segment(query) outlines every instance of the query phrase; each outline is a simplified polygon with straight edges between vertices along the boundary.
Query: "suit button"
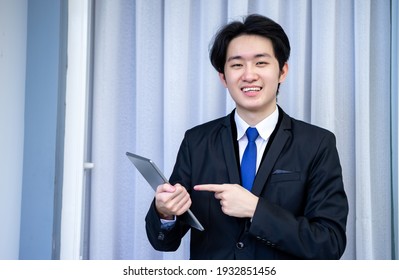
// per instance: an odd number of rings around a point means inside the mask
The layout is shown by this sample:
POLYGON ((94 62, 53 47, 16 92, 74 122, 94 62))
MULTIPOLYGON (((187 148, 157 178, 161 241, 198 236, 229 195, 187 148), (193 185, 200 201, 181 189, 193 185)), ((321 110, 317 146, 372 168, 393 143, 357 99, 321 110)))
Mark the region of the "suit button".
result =
POLYGON ((159 240, 163 241, 165 237, 164 234, 165 233, 159 232, 158 236, 158 240, 159 240))
POLYGON ((244 243, 242 242, 237 242, 236 245, 237 249, 243 249, 244 247, 244 243))

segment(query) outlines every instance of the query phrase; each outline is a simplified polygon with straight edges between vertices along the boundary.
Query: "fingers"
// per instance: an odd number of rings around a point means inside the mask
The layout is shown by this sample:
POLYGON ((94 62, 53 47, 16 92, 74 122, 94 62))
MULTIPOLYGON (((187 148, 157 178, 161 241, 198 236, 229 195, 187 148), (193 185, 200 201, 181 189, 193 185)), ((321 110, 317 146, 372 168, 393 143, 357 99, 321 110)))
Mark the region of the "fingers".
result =
POLYGON ((235 185, 225 184, 217 185, 219 184, 205 184, 203 185, 198 185, 194 186, 194 190, 199 191, 203 191, 214 192, 214 197, 218 200, 220 200, 220 204, 222 207, 222 210, 225 203, 226 204, 228 199, 230 195, 229 194, 235 187, 235 185))
POLYGON ((226 191, 239 190, 246 190, 241 186, 237 184, 205 184, 201 185, 198 185, 194 186, 194 190, 199 191, 208 191, 213 192, 216 194, 221 193, 226 191))
POLYGON ((179 200, 177 204, 175 204, 171 211, 175 213, 175 215, 179 216, 185 213, 190 207, 192 202, 190 197, 188 194, 185 196, 180 200, 179 200))
POLYGON ((173 186, 169 184, 165 184, 158 186, 155 197, 155 204, 157 209, 161 216, 167 216, 169 217, 175 215, 180 215, 187 211, 191 205, 191 200, 190 196, 185 188, 179 184, 173 186))
POLYGON ((207 184, 203 185, 198 185, 194 187, 194 190, 199 191, 204 191, 213 192, 216 199, 219 200, 222 212, 227 215, 235 217, 253 217, 254 212, 258 201, 258 198, 249 191, 241 186, 237 184, 224 184, 220 185, 214 184, 207 184))
POLYGON ((194 186, 194 190, 199 191, 209 191, 217 193, 220 192, 224 192, 222 191, 226 190, 227 185, 207 184, 203 184, 205 185, 198 185, 194 186))
POLYGON ((160 193, 165 192, 173 193, 176 189, 176 187, 172 185, 165 183, 166 184, 159 185, 157 188, 156 193, 160 193))

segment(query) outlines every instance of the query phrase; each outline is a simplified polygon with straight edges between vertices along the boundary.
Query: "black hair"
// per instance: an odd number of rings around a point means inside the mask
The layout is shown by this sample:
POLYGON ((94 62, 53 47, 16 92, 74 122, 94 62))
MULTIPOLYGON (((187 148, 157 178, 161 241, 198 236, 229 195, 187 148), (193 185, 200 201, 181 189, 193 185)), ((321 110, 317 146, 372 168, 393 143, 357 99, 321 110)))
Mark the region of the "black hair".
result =
POLYGON ((284 65, 288 60, 290 53, 290 45, 288 37, 280 25, 269 18, 256 14, 251 14, 244 18, 242 22, 238 21, 234 21, 222 27, 215 35, 210 51, 210 59, 213 66, 219 73, 224 73, 224 66, 225 66, 227 50, 228 46, 233 39, 241 35, 257 35, 268 38, 272 41, 274 52, 279 64, 280 72, 284 65))

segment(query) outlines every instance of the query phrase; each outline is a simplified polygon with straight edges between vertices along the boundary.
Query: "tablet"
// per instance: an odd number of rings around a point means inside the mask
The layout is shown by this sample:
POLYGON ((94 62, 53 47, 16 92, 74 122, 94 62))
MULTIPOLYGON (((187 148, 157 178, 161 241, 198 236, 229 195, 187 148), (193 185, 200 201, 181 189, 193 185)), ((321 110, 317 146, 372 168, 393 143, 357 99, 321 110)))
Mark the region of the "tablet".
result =
MULTIPOLYGON (((127 156, 146 180, 155 192, 159 185, 169 182, 154 162, 150 159, 129 152, 125 152, 127 156)), ((190 208, 187 212, 180 216, 182 220, 192 227, 201 231, 205 230, 201 224, 191 211, 190 208)))

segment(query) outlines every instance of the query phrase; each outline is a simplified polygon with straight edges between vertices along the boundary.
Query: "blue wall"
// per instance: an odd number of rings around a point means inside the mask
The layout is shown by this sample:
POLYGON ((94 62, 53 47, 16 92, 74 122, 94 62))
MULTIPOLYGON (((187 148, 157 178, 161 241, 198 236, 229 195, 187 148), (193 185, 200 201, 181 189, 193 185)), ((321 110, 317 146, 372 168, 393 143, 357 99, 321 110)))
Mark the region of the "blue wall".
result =
POLYGON ((29 0, 28 5, 28 27, 25 109, 24 160, 22 198, 20 245, 20 259, 52 259, 53 225, 54 215, 56 191, 55 186, 57 170, 56 162, 58 105, 60 82, 60 50, 62 50, 62 12, 62 0, 29 0))

